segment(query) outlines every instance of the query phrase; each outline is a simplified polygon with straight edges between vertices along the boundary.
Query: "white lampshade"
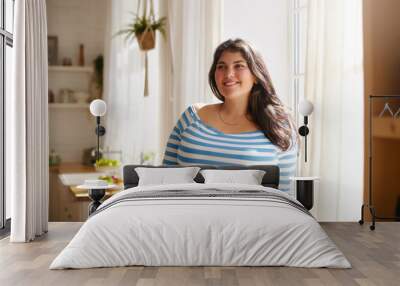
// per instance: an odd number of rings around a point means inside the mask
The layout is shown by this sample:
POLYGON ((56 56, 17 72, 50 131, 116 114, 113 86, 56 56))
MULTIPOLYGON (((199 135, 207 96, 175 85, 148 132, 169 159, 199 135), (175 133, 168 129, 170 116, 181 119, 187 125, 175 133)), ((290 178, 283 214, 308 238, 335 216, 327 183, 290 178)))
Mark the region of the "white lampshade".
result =
POLYGON ((298 106, 299 113, 304 116, 308 116, 312 113, 314 108, 312 103, 311 102, 307 100, 304 100, 300 102, 298 106))
POLYGON ((93 116, 104 116, 106 112, 107 108, 106 102, 100 99, 96 99, 92 101, 90 105, 90 111, 93 116))

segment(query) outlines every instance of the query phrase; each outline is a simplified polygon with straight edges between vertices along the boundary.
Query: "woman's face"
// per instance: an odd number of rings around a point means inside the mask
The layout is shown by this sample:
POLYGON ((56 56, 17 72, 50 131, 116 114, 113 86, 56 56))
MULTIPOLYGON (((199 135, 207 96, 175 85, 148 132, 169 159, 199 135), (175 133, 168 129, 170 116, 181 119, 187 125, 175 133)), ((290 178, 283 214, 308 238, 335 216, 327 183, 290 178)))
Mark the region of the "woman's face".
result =
POLYGON ((226 51, 222 53, 222 54, 217 63, 215 73, 215 79, 218 90, 224 98, 230 98, 242 96, 249 96, 256 79, 250 70, 245 59, 242 56, 240 52, 232 52, 226 51))

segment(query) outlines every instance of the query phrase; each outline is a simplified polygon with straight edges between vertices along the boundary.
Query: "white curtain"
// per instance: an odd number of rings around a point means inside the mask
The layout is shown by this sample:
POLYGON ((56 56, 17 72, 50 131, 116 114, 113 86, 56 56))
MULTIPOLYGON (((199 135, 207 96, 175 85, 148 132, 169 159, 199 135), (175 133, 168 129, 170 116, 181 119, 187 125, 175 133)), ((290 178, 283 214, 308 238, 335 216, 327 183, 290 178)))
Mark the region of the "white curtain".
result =
MULTIPOLYGON (((118 31, 126 28, 127 24, 132 21, 133 17, 131 12, 136 12, 137 1, 127 0, 117 0, 119 1, 108 0, 109 10, 106 40, 105 63, 105 73, 104 98, 107 103, 107 112, 105 120, 106 133, 103 146, 108 147, 114 151, 122 151, 122 154, 124 163, 138 163, 140 160, 140 154, 143 149, 143 138, 146 132, 144 108, 145 103, 144 92, 144 53, 140 51, 136 41, 125 41, 123 36, 114 36, 118 31)), ((152 85, 150 88, 150 94, 153 90, 152 85)))
POLYGON ((15 2, 15 36, 13 51, 14 55, 13 94, 6 98, 7 107, 6 115, 7 128, 6 133, 6 161, 8 166, 6 187, 11 189, 11 233, 10 242, 27 242, 48 231, 48 193, 49 189, 48 162, 48 114, 47 97, 48 89, 46 4, 45 0, 25 0, 15 2))
POLYGON ((166 140, 176 121, 184 110, 191 104, 196 103, 210 103, 216 101, 208 85, 208 72, 212 62, 213 52, 221 40, 222 18, 222 0, 167 0, 162 9, 165 9, 168 20, 168 26, 169 38, 164 50, 162 68, 163 72, 162 77, 162 88, 163 92, 161 100, 163 108, 161 111, 161 145, 165 147, 166 140))
POLYGON ((302 175, 320 177, 319 187, 316 193, 315 210, 318 219, 324 221, 331 221, 342 220, 346 221, 357 220, 359 216, 363 190, 363 97, 363 59, 362 0, 309 0, 305 87, 305 96, 316 105, 310 120, 310 154, 309 163, 302 166, 302 175))

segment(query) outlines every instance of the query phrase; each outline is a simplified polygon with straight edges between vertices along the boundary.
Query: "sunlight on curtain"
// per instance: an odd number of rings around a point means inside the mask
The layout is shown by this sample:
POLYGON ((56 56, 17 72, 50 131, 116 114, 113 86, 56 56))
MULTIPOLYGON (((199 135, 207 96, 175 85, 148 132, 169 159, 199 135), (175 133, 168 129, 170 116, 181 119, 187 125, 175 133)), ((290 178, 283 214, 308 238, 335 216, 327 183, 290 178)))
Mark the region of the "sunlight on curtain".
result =
POLYGON ((172 57, 173 87, 172 100, 174 104, 174 117, 177 119, 186 108, 191 104, 201 102, 206 103, 213 102, 214 98, 208 85, 208 72, 210 68, 214 51, 220 41, 221 33, 220 12, 221 14, 221 2, 218 0, 206 0, 202 1, 192 0, 168 0, 168 12, 170 27, 170 37, 169 41, 172 57))
POLYGON ((47 99, 48 89, 46 4, 45 0, 26 0, 24 1, 16 1, 15 12, 15 40, 14 57, 13 92, 10 97, 6 98, 8 108, 6 112, 7 132, 6 160, 9 164, 7 172, 7 188, 11 188, 11 229, 10 242, 27 242, 48 231, 48 196, 49 192, 48 147, 48 108, 47 99))
POLYGON ((140 159, 140 154, 142 151, 142 139, 145 135, 144 92, 144 55, 139 49, 138 44, 134 41, 125 41, 123 36, 113 36, 120 30, 126 28, 127 24, 133 19, 132 12, 136 12, 137 1, 127 0, 121 0, 117 1, 109 0, 109 13, 107 21, 107 29, 105 59, 105 73, 104 99, 107 103, 107 113, 105 119, 106 134, 104 137, 104 142, 103 147, 107 147, 114 151, 122 151, 123 163, 138 163, 140 159))
POLYGON ((309 0, 307 47, 305 83, 305 97, 314 103, 315 109, 310 121, 310 163, 302 165, 302 176, 320 176, 319 190, 316 194, 316 210, 317 218, 324 221, 345 220, 358 220, 360 207, 362 202, 363 180, 363 71, 362 5, 362 0, 309 0))

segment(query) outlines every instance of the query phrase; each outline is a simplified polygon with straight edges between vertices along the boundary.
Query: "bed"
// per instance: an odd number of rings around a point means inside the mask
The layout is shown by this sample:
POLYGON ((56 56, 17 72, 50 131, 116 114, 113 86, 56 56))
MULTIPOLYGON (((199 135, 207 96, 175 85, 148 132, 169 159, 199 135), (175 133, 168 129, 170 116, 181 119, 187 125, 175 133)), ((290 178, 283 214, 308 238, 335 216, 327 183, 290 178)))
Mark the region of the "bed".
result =
MULTIPOLYGON (((295 199, 276 189, 279 181, 279 169, 275 166, 223 167, 224 170, 245 169, 264 170, 260 185, 249 184, 204 182, 203 175, 199 172, 191 183, 139 185, 138 165, 129 165, 124 167, 124 182, 125 190, 106 200, 84 224, 75 236, 50 265, 50 269, 112 267, 136 265, 153 266, 276 266, 309 267, 350 268, 350 264, 342 253, 330 239, 311 214, 295 199)), ((210 166, 200 166, 201 170, 211 170, 217 168, 210 166)))

